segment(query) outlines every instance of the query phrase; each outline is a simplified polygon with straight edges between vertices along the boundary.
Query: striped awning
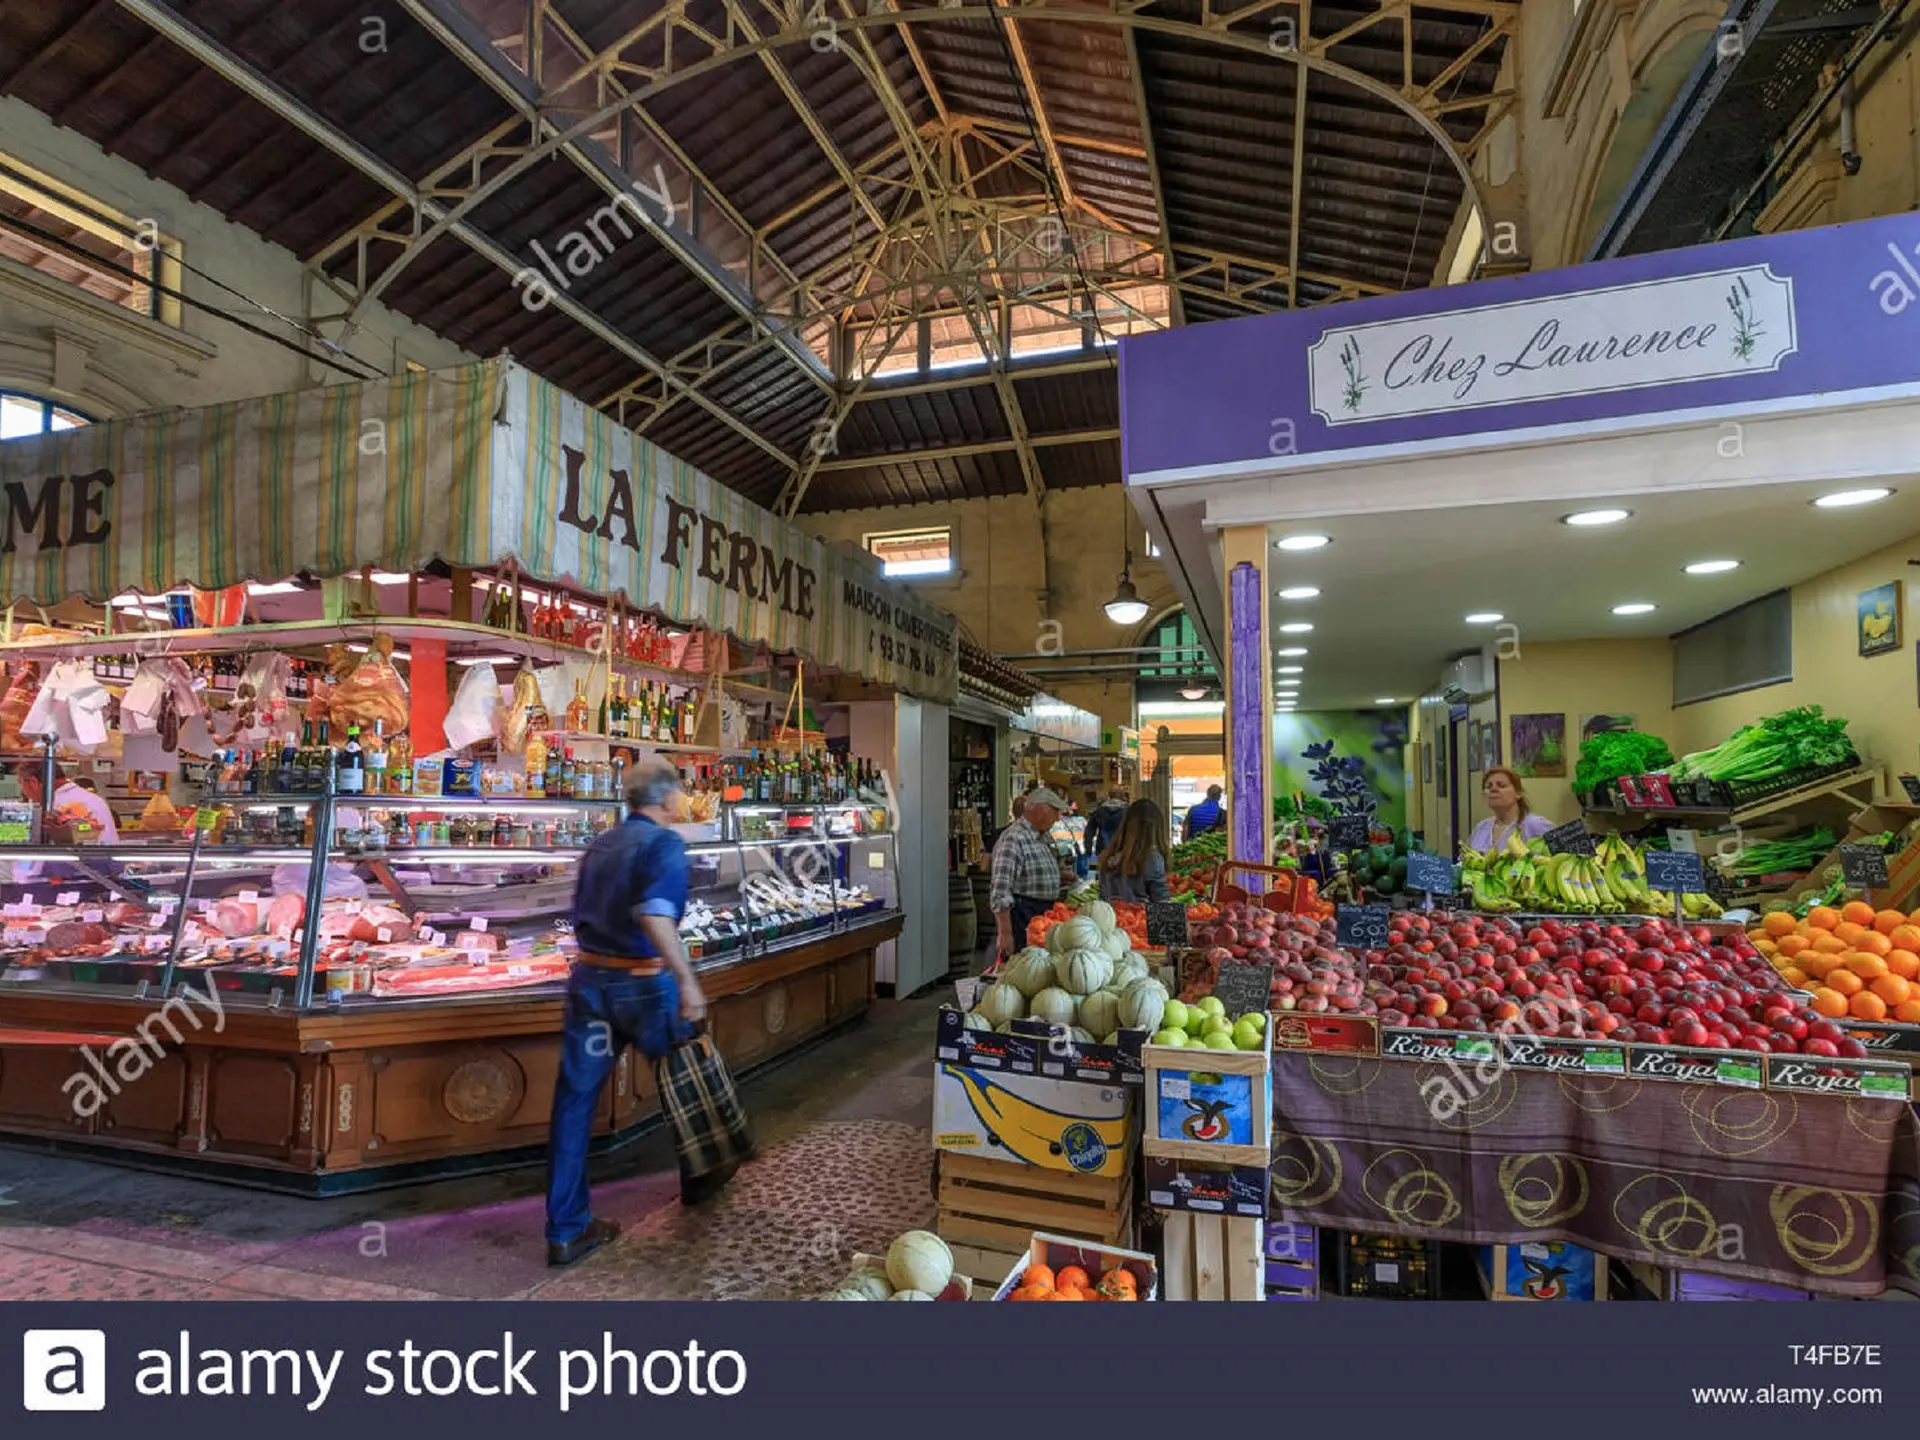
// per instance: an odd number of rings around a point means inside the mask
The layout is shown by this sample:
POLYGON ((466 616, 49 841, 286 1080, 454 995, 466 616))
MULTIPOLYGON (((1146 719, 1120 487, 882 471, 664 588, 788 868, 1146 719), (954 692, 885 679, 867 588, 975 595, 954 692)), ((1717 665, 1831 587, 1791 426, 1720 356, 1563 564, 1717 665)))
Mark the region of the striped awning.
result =
POLYGON ((534 577, 625 597, 633 604, 944 703, 956 693, 956 622, 886 579, 872 556, 800 531, 515 363, 503 360, 140 417, 0 443, 0 596, 50 605, 79 594, 97 602, 130 590, 153 594, 184 583, 208 589, 306 572, 329 577, 368 568, 412 571, 433 560, 479 569, 513 560, 534 577))

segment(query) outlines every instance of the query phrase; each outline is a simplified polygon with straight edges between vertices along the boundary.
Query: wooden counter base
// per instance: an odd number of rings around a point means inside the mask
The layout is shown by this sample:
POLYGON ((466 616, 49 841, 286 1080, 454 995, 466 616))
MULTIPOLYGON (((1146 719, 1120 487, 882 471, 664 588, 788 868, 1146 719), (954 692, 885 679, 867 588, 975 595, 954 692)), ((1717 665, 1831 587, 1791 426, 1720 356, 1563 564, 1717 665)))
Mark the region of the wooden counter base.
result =
MULTIPOLYGON (((294 1013, 227 1008, 216 1034, 211 1007, 195 1007, 201 1025, 175 1017, 179 1041, 152 1021, 153 1003, 20 991, 0 994, 0 1136, 53 1141, 62 1149, 104 1150, 248 1183, 318 1193, 426 1178, 536 1157, 546 1142, 564 1007, 560 996, 505 994, 294 1013), (144 1021, 153 1044, 136 1038, 144 1021)), ((735 1074, 743 1073, 865 1013, 872 999, 874 948, 899 934, 902 922, 897 916, 765 957, 702 972, 714 1039, 735 1074)), ((659 1112, 650 1064, 628 1051, 619 1057, 596 1117, 597 1149, 638 1135, 659 1112)))

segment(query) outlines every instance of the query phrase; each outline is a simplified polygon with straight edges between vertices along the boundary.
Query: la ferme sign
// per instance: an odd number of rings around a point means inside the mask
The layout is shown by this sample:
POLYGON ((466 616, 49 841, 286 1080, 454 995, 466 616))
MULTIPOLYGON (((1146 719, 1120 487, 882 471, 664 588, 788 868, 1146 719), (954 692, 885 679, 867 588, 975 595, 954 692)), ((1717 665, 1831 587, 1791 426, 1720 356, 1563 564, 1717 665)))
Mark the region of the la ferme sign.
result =
POLYGON ((1773 371, 1798 348, 1793 280, 1759 264, 1458 310, 1326 329, 1308 350, 1308 378, 1312 410, 1330 427, 1581 395, 1590 395, 1773 371))

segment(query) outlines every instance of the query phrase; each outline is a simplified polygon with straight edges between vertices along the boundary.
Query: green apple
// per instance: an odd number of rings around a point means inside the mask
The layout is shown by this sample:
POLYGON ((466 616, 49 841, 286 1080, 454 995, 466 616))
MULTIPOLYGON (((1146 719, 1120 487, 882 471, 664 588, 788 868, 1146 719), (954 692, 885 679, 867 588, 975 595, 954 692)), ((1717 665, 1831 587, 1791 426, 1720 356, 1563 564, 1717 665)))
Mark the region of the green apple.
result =
POLYGON ((1164 1010, 1163 1024, 1166 1028, 1185 1031, 1189 1022, 1189 1011, 1186 1004, 1178 1000, 1167 1000, 1164 1010))
POLYGON ((1263 1011, 1252 1011, 1241 1017, 1242 1022, 1252 1024, 1258 1033, 1264 1033, 1269 1019, 1267 1012, 1263 1011))
POLYGON ((1186 1028, 1189 1034, 1197 1036, 1203 1033, 1207 1023, 1211 1017, 1207 1012, 1194 1006, 1188 1006, 1188 1019, 1186 1028))
POLYGON ((1201 997, 1197 1003, 1199 1008, 1211 1015, 1224 1016, 1225 1012, 1224 1002, 1214 995, 1201 997))
POLYGON ((1202 1044, 1206 1048, 1218 1050, 1232 1050, 1238 1048, 1235 1044, 1232 1034, 1227 1031, 1222 1030, 1212 1032, 1204 1037, 1202 1044))
POLYGON ((1262 1042, 1262 1031, 1253 1021, 1253 1016, 1244 1016, 1233 1026, 1232 1033, 1238 1048, 1245 1049, 1259 1048, 1262 1042))
POLYGON ((1165 1028, 1154 1033, 1151 1040, 1152 1044, 1180 1047, 1188 1045, 1190 1041, 1185 1030, 1178 1028, 1165 1028))

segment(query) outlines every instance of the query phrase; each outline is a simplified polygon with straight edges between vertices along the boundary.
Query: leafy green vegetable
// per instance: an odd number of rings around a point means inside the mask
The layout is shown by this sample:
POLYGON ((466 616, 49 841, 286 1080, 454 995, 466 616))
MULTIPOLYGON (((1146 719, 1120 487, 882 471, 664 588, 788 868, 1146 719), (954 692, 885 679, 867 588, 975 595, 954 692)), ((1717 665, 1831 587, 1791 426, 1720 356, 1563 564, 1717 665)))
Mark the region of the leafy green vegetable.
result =
POLYGON ((1629 775, 1647 774, 1666 769, 1675 759, 1666 742, 1657 736, 1630 730, 1604 732, 1589 738, 1582 744, 1576 767, 1574 789, 1583 794, 1592 792, 1605 782, 1629 775))
POLYGON ((1672 771, 1681 780, 1700 779, 1727 782, 1755 781, 1773 778, 1796 770, 1840 764, 1851 760, 1855 753, 1843 718, 1826 718, 1819 705, 1791 709, 1741 728, 1719 746, 1682 757, 1672 771))
POLYGON ((1735 876, 1750 877, 1809 870, 1831 850, 1836 842, 1834 833, 1823 828, 1812 828, 1773 840, 1756 842, 1746 846, 1728 869, 1735 876))

